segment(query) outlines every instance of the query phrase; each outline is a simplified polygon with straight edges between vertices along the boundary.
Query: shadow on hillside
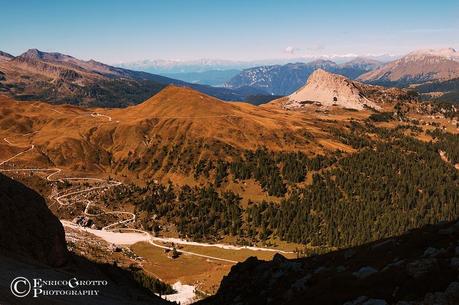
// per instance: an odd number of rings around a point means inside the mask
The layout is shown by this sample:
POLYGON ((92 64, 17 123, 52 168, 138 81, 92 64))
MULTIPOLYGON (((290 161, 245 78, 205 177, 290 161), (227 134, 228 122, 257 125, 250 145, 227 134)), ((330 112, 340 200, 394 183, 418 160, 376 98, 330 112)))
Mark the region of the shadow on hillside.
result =
MULTIPOLYGON (((136 304, 140 305, 147 304, 172 304, 161 299, 150 291, 142 286, 135 280, 131 271, 123 269, 111 264, 101 264, 90 261, 83 257, 71 254, 68 261, 63 267, 57 268, 53 268, 32 260, 20 260, 15 257, 0 256, 0 304, 4 305, 53 304, 96 304, 100 305, 109 304, 136 304), (89 286, 83 289, 99 289, 99 296, 40 296, 37 298, 32 298, 32 292, 26 297, 22 298, 18 298, 13 295, 10 290, 10 282, 17 277, 24 277, 30 280, 38 278, 45 280, 69 280, 73 278, 80 280, 102 280, 107 281, 107 286, 89 286)), ((65 290, 70 290, 66 286, 65 290)))
MULTIPOLYGON (((409 231, 405 234, 326 254, 304 258, 288 260, 277 254, 271 262, 260 261, 253 257, 233 267, 229 275, 224 278, 217 294, 198 304, 333 304, 343 304, 363 296, 387 301, 373 304, 395 304, 400 300, 409 301, 424 300, 427 294, 433 292, 442 292, 458 278, 459 256, 459 249, 456 250, 459 238, 459 225, 457 221, 431 225, 409 231)), ((450 304, 459 304, 459 287, 457 293, 457 303, 450 304)), ((352 304, 365 304, 357 302, 352 304)))

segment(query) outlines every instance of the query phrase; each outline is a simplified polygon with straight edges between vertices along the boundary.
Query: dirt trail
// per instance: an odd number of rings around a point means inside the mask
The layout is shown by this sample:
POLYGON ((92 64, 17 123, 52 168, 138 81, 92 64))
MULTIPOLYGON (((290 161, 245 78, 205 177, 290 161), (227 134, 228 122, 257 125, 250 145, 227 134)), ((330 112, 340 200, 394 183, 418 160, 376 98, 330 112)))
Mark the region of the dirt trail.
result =
MULTIPOLYGON (((164 249, 173 249, 170 247, 158 244, 156 242, 170 243, 208 247, 216 247, 235 251, 245 249, 256 251, 266 251, 284 253, 294 253, 274 249, 254 247, 238 246, 223 244, 214 244, 194 242, 176 238, 164 238, 154 237, 148 232, 137 229, 125 228, 124 225, 136 222, 136 215, 132 213, 124 211, 104 211, 97 214, 93 214, 89 212, 91 205, 97 205, 89 199, 79 199, 79 196, 98 190, 106 189, 123 184, 118 181, 84 177, 57 177, 64 170, 57 168, 14 168, 0 169, 0 172, 51 172, 45 179, 50 182, 81 181, 100 184, 69 192, 67 190, 53 194, 50 198, 62 207, 66 207, 72 205, 76 202, 85 202, 86 206, 83 212, 85 216, 96 217, 108 214, 131 217, 111 223, 99 230, 78 227, 74 224, 65 220, 61 220, 62 224, 69 227, 78 228, 85 230, 106 240, 109 242, 117 244, 131 244, 140 241, 147 241, 152 245, 164 249)), ((180 251, 184 253, 213 260, 222 261, 236 264, 236 261, 201 254, 188 251, 180 251)), ((29 148, 5 160, 0 162, 0 167, 22 155, 31 151, 36 147, 33 143, 29 148)), ((103 117, 111 121, 112 118, 98 113, 94 113, 90 115, 96 118, 103 117)), ((18 146, 5 138, 5 142, 12 146, 18 146)))

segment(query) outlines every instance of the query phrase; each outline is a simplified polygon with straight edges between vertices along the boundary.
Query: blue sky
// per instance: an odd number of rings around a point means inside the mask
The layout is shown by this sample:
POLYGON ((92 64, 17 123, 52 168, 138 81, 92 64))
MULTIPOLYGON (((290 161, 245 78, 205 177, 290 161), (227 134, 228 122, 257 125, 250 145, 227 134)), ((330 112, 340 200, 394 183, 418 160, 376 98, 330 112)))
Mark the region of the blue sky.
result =
POLYGON ((319 1, 231 0, 205 0, 95 1, 19 1, 0 0, 0 50, 17 55, 30 48, 66 53, 82 59, 94 59, 109 63, 115 63, 147 59, 181 59, 186 60, 202 58, 245 60, 297 57, 308 55, 357 54, 401 54, 420 48, 459 47, 459 0, 424 1, 420 0, 323 0, 319 1))

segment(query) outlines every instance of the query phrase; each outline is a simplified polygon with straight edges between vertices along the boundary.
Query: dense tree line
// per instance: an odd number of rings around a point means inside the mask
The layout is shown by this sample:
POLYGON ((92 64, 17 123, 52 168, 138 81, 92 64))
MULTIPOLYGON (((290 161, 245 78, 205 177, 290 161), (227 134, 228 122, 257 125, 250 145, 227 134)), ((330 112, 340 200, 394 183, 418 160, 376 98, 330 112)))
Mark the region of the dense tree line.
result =
POLYGON ((145 211, 149 214, 166 220, 175 224, 179 232, 182 236, 192 236, 197 239, 206 238, 214 239, 224 235, 240 235, 242 227, 242 216, 243 210, 240 206, 241 198, 232 192, 225 192, 220 194, 212 187, 198 187, 192 188, 188 186, 184 186, 176 191, 171 184, 164 186, 158 184, 150 188, 146 196, 139 196, 134 202, 138 211, 145 211))
POLYGON ((161 295, 167 295, 172 294, 177 292, 168 284, 163 282, 156 278, 147 275, 144 271, 139 268, 131 267, 130 273, 134 280, 138 282, 141 286, 147 289, 153 293, 161 295))
POLYGON ((335 162, 340 153, 332 154, 328 157, 322 155, 318 155, 311 158, 300 152, 292 152, 276 153, 268 151, 266 148, 260 148, 255 151, 246 151, 244 156, 231 163, 229 167, 231 173, 236 180, 244 180, 253 178, 257 180, 265 191, 270 195, 282 197, 288 191, 285 183, 294 184, 304 181, 308 171, 316 171, 329 166, 335 162))
POLYGON ((259 182, 261 186, 269 195, 278 196, 283 196, 287 190, 280 173, 280 171, 275 159, 274 154, 270 152, 265 148, 260 148, 253 152, 251 151, 246 151, 244 156, 231 164, 230 169, 235 179, 242 180, 253 178, 259 182))
POLYGON ((445 132, 439 129, 435 129, 435 130, 428 133, 436 140, 435 144, 438 149, 444 151, 446 155, 451 163, 455 164, 459 163, 459 135, 455 135, 450 133, 445 132))
POLYGON ((388 122, 392 120, 393 120, 393 115, 395 115, 391 112, 379 112, 377 113, 372 114, 369 116, 369 120, 376 122, 388 122))
POLYGON ((266 238, 266 231, 285 240, 302 243, 311 243, 315 245, 350 246, 402 233, 408 229, 443 220, 452 220, 459 216, 458 206, 459 202, 458 173, 439 158, 435 145, 406 137, 394 140, 389 143, 376 143, 374 149, 370 148, 338 161, 337 167, 322 174, 315 174, 312 185, 293 194, 279 205, 264 203, 253 205, 247 209, 251 226, 249 233, 256 233, 261 238, 266 238))
POLYGON ((334 136, 340 142, 350 146, 355 149, 359 149, 370 145, 370 140, 367 135, 360 130, 356 129, 355 122, 351 122, 350 131, 351 132, 333 127, 329 130, 334 136))
MULTIPOLYGON (((213 186, 191 187, 187 186, 177 187, 152 183, 143 188, 137 187, 122 191, 115 189, 117 196, 128 196, 135 203, 137 212, 147 212, 148 219, 175 224, 181 235, 199 239, 217 239, 225 235, 234 235, 247 240, 267 240, 273 237, 292 242, 322 246, 347 247, 403 233, 408 229, 445 220, 451 220, 459 217, 459 172, 450 164, 440 159, 439 150, 443 150, 452 162, 459 163, 459 137, 440 130, 429 132, 435 141, 423 142, 405 134, 417 135, 423 129, 414 125, 403 125, 390 129, 377 127, 368 122, 364 124, 350 122, 346 129, 334 131, 337 138, 345 140, 354 147, 359 147, 359 151, 348 155, 338 152, 327 157, 321 156, 309 157, 299 152, 273 152, 263 148, 247 152, 231 161, 214 161, 202 159, 194 169, 194 175, 214 177, 213 186), (241 206, 241 197, 231 192, 219 192, 218 186, 226 182, 230 175, 237 180, 256 179, 268 194, 284 197, 280 203, 264 202, 250 202, 245 209, 241 206), (312 183, 301 188, 291 188, 287 194, 287 185, 304 182, 307 172, 312 172, 312 183)), ((156 225, 150 225, 147 229, 156 230, 156 225)))

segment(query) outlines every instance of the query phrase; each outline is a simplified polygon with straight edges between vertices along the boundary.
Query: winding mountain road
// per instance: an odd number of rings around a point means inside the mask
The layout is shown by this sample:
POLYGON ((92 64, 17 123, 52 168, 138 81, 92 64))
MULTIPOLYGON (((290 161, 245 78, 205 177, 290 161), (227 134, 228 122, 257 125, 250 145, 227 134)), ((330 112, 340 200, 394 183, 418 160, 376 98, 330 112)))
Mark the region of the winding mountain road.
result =
MULTIPOLYGON (((24 151, 20 152, 13 156, 8 159, 1 162, 0 161, 0 166, 4 165, 5 163, 9 162, 14 159, 22 155, 23 154, 28 152, 34 149, 36 147, 32 144, 30 148, 24 151)), ((5 138, 4 139, 8 144, 13 145, 14 145, 5 138)))
POLYGON ((98 113, 94 112, 96 113, 92 113, 91 116, 94 117, 102 117, 107 118, 110 123, 112 121, 112 117, 102 114, 98 113))
MULTIPOLYGON (((255 251, 264 251, 277 252, 286 254, 291 252, 265 248, 241 246, 242 247, 223 244, 214 244, 193 242, 176 238, 163 238, 151 236, 151 233, 138 229, 119 227, 136 222, 136 214, 124 211, 105 211, 95 214, 89 212, 91 205, 95 205, 94 202, 88 199, 79 199, 79 196, 98 190, 106 189, 123 184, 118 181, 84 177, 70 177, 56 178, 54 177, 62 173, 62 168, 12 168, 0 169, 0 172, 52 172, 46 176, 46 180, 50 182, 79 181, 83 181, 93 183, 100 183, 100 185, 93 186, 68 192, 68 189, 64 191, 53 194, 50 198, 62 207, 66 207, 78 202, 84 202, 86 205, 83 214, 91 217, 96 217, 109 214, 123 216, 128 216, 128 218, 107 225, 100 230, 84 228, 78 226, 68 221, 61 220, 62 224, 65 226, 86 230, 100 237, 104 238, 103 231, 120 234, 127 233, 136 233, 144 235, 144 240, 148 242, 152 245, 159 248, 172 250, 172 247, 161 245, 156 242, 190 245, 206 247, 216 247, 231 250, 238 250, 247 249, 255 251)), ((212 260, 221 261, 233 264, 237 264, 237 261, 211 256, 201 254, 189 251, 179 251, 185 254, 192 255, 212 260)), ((29 148, 5 160, 0 162, 0 166, 2 166, 26 153, 31 152, 36 146, 31 143, 29 148)), ((92 118, 103 117, 108 119, 108 121, 112 121, 111 117, 97 113, 91 113, 92 118)), ((18 146, 6 138, 2 139, 11 146, 18 146)), ((32 134, 37 132, 33 132, 26 135, 32 134)))

